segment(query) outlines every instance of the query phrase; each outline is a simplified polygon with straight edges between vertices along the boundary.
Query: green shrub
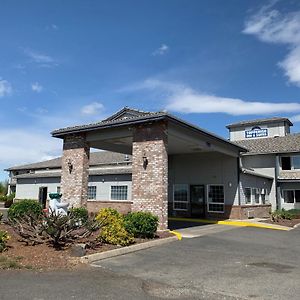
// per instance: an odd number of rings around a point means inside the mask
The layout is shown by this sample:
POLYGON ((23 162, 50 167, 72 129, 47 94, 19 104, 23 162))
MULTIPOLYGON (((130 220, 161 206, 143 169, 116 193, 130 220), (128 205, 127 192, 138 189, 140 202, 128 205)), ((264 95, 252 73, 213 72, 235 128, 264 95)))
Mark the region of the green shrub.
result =
POLYGON ((13 199, 15 198, 15 193, 13 193, 9 195, 4 195, 0 196, 0 202, 5 202, 4 206, 5 208, 9 208, 13 203, 13 199))
POLYGON ((299 218, 300 216, 300 209, 293 209, 286 211, 291 214, 292 216, 293 214, 293 218, 299 218))
POLYGON ((124 222, 123 216, 113 209, 108 208, 101 209, 95 219, 101 224, 102 228, 98 237, 101 242, 116 245, 127 246, 134 243, 134 239, 133 234, 127 232, 124 222))
POLYGON ((85 224, 88 220, 88 210, 84 207, 79 207, 77 208, 72 208, 69 210, 70 214, 74 220, 81 225, 81 224, 85 224))
POLYGON ((9 239, 10 238, 7 232, 5 231, 0 230, 0 253, 4 251, 7 247, 7 242, 9 239))
POLYGON ((13 220, 17 220, 27 215, 35 216, 37 217, 42 216, 43 212, 42 207, 37 201, 28 199, 25 199, 11 205, 11 206, 8 210, 8 218, 13 221, 13 220))
POLYGON ((153 215, 149 212, 131 212, 124 217, 125 221, 125 227, 128 232, 134 235, 134 237, 143 238, 152 238, 154 237, 157 230, 158 224, 158 217, 153 215))
POLYGON ((287 211, 283 208, 284 209, 279 209, 272 212, 271 214, 271 218, 273 221, 277 221, 281 219, 290 220, 296 217, 297 216, 289 211, 287 211))

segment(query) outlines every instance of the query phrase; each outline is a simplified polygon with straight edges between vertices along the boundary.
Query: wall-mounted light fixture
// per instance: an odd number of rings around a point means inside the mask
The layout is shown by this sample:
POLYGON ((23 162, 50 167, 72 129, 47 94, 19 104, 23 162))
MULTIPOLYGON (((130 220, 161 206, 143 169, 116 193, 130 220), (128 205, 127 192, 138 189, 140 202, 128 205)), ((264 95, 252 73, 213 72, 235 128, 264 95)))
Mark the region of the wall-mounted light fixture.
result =
POLYGON ((148 165, 148 159, 145 152, 144 151, 143 158, 143 168, 146 169, 148 165))
POLYGON ((73 170, 73 165, 70 159, 69 158, 67 162, 69 173, 71 174, 73 170))

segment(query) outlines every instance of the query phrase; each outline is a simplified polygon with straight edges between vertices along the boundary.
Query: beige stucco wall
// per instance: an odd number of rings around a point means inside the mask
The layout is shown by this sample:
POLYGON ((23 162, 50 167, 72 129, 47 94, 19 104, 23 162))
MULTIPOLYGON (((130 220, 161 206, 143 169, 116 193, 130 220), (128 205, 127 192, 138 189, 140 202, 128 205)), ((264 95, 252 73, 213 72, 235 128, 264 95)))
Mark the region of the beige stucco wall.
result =
POLYGON ((276 209, 276 194, 275 177, 276 155, 274 154, 265 154, 263 155, 246 155, 242 157, 242 163, 245 168, 252 169, 257 172, 264 175, 274 178, 273 182, 270 188, 269 200, 272 205, 272 209, 276 209))
POLYGON ((169 156, 169 193, 168 198, 169 202, 173 202, 173 184, 205 185, 207 189, 207 184, 223 184, 225 192, 225 204, 230 205, 238 205, 238 177, 237 158, 232 157, 217 153, 212 152, 210 153, 182 154, 169 156))
MULTIPOLYGON (((258 124, 255 126, 259 126, 263 129, 268 129, 268 136, 264 137, 259 137, 261 138, 265 138, 277 136, 284 136, 288 133, 290 132, 289 128, 290 127, 283 122, 281 122, 277 124, 261 124, 263 125, 258 124)), ((245 136, 245 131, 251 130, 254 126, 253 125, 251 126, 243 126, 235 128, 231 128, 229 133, 231 142, 232 141, 238 140, 242 140, 246 139, 245 136)), ((252 139, 254 138, 247 138, 247 140, 252 139)))

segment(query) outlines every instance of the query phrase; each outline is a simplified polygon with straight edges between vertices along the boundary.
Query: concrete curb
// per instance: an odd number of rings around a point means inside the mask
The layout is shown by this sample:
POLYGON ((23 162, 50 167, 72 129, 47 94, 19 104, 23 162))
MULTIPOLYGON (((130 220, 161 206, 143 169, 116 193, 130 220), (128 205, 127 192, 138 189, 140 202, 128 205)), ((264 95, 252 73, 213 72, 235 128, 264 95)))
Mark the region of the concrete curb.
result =
POLYGON ((138 244, 130 246, 103 252, 99 253, 96 253, 84 256, 80 258, 81 263, 86 263, 86 264, 105 259, 122 255, 142 250, 150 248, 161 245, 178 240, 179 239, 176 236, 170 237, 151 241, 138 244))

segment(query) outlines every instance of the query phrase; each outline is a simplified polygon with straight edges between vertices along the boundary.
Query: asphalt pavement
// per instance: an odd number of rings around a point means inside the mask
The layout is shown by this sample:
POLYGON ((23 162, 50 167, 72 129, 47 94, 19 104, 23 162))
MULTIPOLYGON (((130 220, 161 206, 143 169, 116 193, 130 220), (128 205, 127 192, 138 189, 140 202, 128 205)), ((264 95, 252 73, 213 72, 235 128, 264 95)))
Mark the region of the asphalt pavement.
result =
POLYGON ((57 271, 47 272, 21 271, 0 271, 0 299, 33 299, 37 300, 48 299, 205 299, 209 300, 228 299, 299 299, 300 291, 300 230, 296 229, 288 232, 268 229, 248 228, 239 228, 235 227, 231 230, 211 232, 207 235, 176 241, 157 247, 97 262, 92 267, 74 271, 57 271))

